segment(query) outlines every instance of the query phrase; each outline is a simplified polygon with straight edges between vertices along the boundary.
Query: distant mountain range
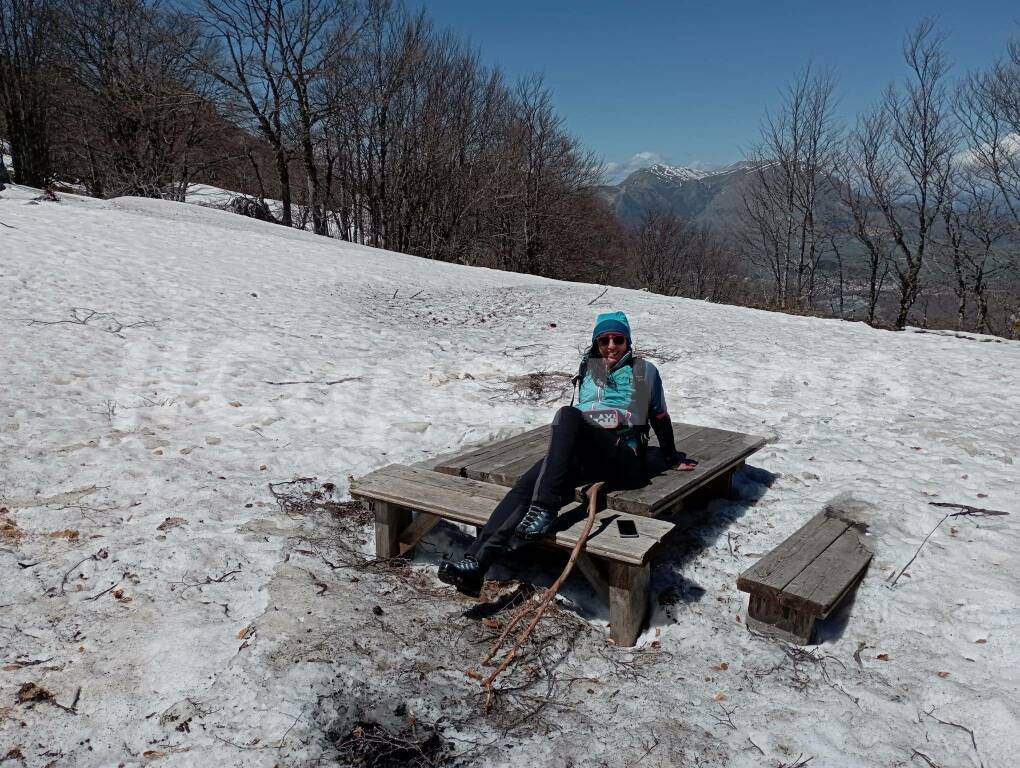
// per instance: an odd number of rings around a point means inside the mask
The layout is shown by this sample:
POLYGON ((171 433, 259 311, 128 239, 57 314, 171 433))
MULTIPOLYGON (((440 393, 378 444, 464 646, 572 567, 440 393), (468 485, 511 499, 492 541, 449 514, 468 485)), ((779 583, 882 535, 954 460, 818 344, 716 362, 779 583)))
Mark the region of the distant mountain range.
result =
POLYGON ((710 171, 663 164, 657 164, 633 172, 617 185, 603 185, 596 190, 609 205, 621 222, 628 227, 639 224, 646 210, 660 209, 674 212, 685 219, 720 225, 734 220, 742 205, 742 189, 752 181, 755 164, 750 161, 741 161, 720 169, 710 171))

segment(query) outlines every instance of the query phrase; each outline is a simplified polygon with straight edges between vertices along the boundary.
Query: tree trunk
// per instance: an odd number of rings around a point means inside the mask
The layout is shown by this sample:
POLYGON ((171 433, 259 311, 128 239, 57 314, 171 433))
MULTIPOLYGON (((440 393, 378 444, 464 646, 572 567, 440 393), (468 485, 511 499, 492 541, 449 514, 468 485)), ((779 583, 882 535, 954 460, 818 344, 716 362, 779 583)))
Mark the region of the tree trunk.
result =
POLYGON ((281 222, 284 226, 291 227, 293 224, 291 209, 291 189, 286 151, 282 146, 277 146, 275 154, 276 165, 281 189, 282 217, 281 222))

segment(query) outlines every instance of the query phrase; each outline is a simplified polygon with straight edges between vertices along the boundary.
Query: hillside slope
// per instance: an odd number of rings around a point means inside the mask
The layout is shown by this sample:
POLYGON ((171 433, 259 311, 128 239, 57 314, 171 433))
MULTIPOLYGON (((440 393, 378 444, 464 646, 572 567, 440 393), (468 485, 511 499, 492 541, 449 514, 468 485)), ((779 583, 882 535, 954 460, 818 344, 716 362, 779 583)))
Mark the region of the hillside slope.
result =
MULTIPOLYGON (((0 408, 0 752, 31 766, 349 765, 385 747, 403 764, 788 766, 811 757, 811 766, 911 766, 915 749, 943 766, 1010 766, 1020 727, 1017 583, 1020 555, 1017 463, 1020 343, 881 331, 859 324, 783 315, 615 289, 591 304, 602 288, 438 263, 343 243, 197 206, 140 199, 33 201, 36 191, 14 186, 0 196, 0 355, 5 373, 0 408), (495 634, 461 597, 435 579, 435 562, 462 549, 467 538, 450 525, 435 529, 410 567, 372 563, 369 522, 344 503, 349 478, 390 462, 409 462, 544 423, 569 394, 549 390, 536 402, 511 390, 515 375, 573 370, 597 310, 626 310, 638 343, 661 368, 673 419, 767 435, 771 442, 736 480, 737 499, 712 502, 711 521, 665 551, 654 567, 652 623, 634 650, 607 646, 606 615, 582 582, 574 580, 534 652, 523 658, 489 716, 467 669, 477 664, 495 634), (824 626, 821 646, 804 652, 747 632, 736 575, 839 495, 867 514, 875 558, 851 608, 824 626), (1009 516, 951 518, 940 525, 894 589, 887 585, 944 515, 931 500, 1009 511, 1009 516)), ((549 583, 557 564, 516 562, 491 575, 549 583)))

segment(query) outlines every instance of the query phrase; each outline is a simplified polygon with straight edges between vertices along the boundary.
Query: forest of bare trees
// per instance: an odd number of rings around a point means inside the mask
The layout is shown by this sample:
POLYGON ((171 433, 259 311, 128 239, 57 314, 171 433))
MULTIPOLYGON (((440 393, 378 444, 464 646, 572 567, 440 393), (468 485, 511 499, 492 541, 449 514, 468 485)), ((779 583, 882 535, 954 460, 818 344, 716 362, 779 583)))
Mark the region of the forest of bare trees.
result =
POLYGON ((920 23, 903 41, 904 74, 850 125, 838 117, 838 82, 833 74, 808 66, 784 89, 747 156, 752 162, 738 217, 710 226, 651 209, 633 230, 624 230, 595 189, 604 181, 602 162, 568 131, 540 77, 509 79, 460 38, 393 0, 111 0, 0 0, 0 133, 14 162, 0 173, 32 187, 60 184, 99 197, 138 195, 183 200, 190 185, 200 181, 244 194, 235 210, 328 236, 440 260, 646 289, 670 295, 828 315, 894 327, 926 324, 1016 337, 1020 329, 1020 40, 982 71, 954 74, 942 34, 930 20, 920 23))
POLYGON ((182 200, 190 183, 204 181, 242 192, 255 200, 245 211, 320 234, 432 258, 560 277, 600 279, 617 270, 624 235, 592 190, 602 179, 602 163, 567 132, 540 77, 511 81, 481 61, 480 53, 428 19, 388 0, 223 0, 178 4, 136 0, 95 3, 84 0, 0 0, 1 135, 9 141, 15 179, 26 184, 73 183, 95 196, 140 195, 182 200))
POLYGON ((900 328, 910 324, 1020 336, 1020 129, 1020 43, 987 70, 951 80, 945 37, 930 20, 923 21, 905 37, 902 53, 906 77, 888 87, 876 103, 851 126, 842 126, 835 118, 835 80, 829 75, 805 70, 783 94, 778 110, 764 118, 761 141, 751 154, 756 163, 755 182, 746 190, 738 246, 772 289, 765 302, 771 306, 815 311, 900 328))

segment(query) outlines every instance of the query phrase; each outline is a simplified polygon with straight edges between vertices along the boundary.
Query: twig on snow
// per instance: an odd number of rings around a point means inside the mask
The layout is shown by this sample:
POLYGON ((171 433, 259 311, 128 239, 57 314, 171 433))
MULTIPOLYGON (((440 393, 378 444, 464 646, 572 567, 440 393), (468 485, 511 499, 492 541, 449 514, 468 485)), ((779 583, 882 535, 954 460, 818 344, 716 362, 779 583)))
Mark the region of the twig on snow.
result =
POLYGON ((751 746, 759 752, 762 756, 766 756, 764 752, 750 737, 747 737, 747 741, 751 744, 751 746))
POLYGON ((916 757, 922 758, 927 764, 931 768, 942 768, 941 765, 933 761, 930 757, 923 753, 915 749, 912 749, 912 753, 911 760, 912 760, 916 757))
POLYGON ((182 587, 180 594, 183 598, 188 589, 197 588, 216 583, 223 583, 235 581, 234 576, 242 571, 238 562, 234 569, 230 569, 229 562, 225 562, 226 571, 217 577, 206 576, 203 580, 197 582, 179 581, 174 581, 169 583, 171 591, 176 591, 177 587, 182 587))
POLYGON ((105 327, 100 327, 103 331, 114 334, 118 334, 126 328, 145 327, 159 328, 156 320, 141 320, 130 323, 125 323, 118 320, 114 314, 99 312, 94 309, 73 307, 70 312, 71 319, 48 321, 33 319, 28 320, 28 326, 41 325, 72 324, 87 326, 93 321, 105 321, 105 327))
POLYGON ((735 705, 732 709, 728 709, 722 704, 718 702, 718 706, 721 711, 721 714, 710 713, 716 724, 726 726, 736 731, 737 727, 732 720, 732 716, 735 712, 737 708, 735 705))
POLYGON ((362 380, 361 376, 354 376, 323 382, 311 380, 289 381, 271 381, 265 380, 264 383, 277 386, 306 384, 317 385, 324 385, 329 386, 354 381, 362 380))
POLYGON ((936 707, 933 706, 928 710, 922 713, 941 724, 957 728, 963 731, 969 735, 973 748, 977 754, 980 768, 985 768, 981 759, 974 731, 967 727, 957 723, 949 721, 945 721, 933 715, 936 707))
POLYGON ((936 525, 921 542, 914 554, 906 564, 892 580, 890 587, 894 587, 899 579, 907 569, 914 561, 919 554, 924 545, 941 525, 951 514, 947 513, 940 520, 936 525))
POLYGON ((608 285, 600 294, 590 301, 588 302, 588 306, 592 305, 600 298, 605 295, 608 291, 608 285))
POLYGON ((111 586, 95 595, 85 598, 85 600, 90 601, 94 601, 106 594, 114 590, 118 586, 119 582, 114 582, 111 586))
POLYGON ((1005 516, 1010 514, 1008 512, 974 507, 969 505, 945 502, 929 502, 929 505, 944 508, 951 508, 960 509, 961 511, 948 514, 952 517, 969 515, 978 516, 1005 516))
POLYGON ((63 576, 60 588, 61 595, 64 593, 67 580, 72 571, 73 571, 82 564, 90 560, 96 560, 105 559, 109 556, 106 548, 102 548, 95 553, 79 561, 65 572, 63 576))
POLYGON ((812 760, 814 756, 810 756, 807 758, 802 760, 802 754, 800 754, 794 763, 786 764, 788 763, 779 763, 778 768, 802 768, 808 764, 812 760))

